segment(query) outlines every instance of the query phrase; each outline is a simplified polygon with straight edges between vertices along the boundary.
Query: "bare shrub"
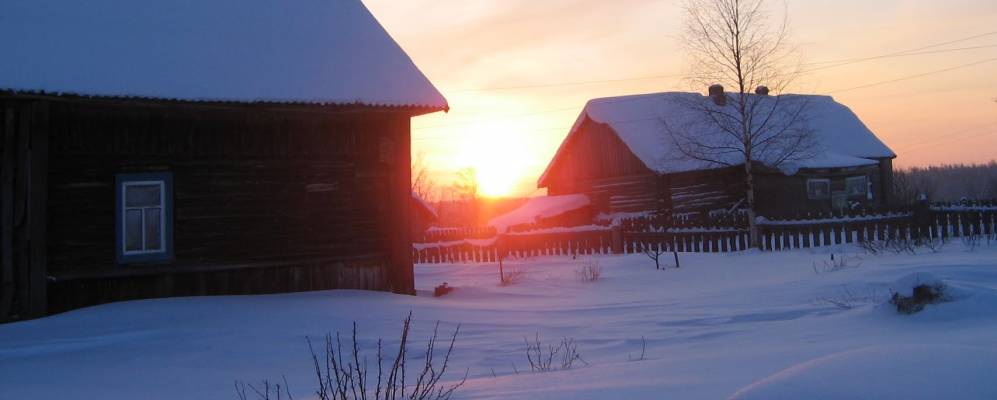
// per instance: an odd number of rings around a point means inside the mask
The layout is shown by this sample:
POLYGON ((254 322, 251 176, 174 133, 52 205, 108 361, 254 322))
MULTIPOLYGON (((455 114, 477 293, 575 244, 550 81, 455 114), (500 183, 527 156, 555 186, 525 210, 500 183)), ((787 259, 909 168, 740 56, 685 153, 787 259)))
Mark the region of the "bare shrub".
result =
POLYGON ((268 380, 264 380, 257 386, 238 381, 234 382, 238 400, 249 400, 249 394, 253 394, 257 400, 282 400, 286 398, 288 400, 293 400, 287 384, 286 377, 282 377, 284 383, 283 386, 279 383, 273 384, 268 380))
MULTIPOLYGON (((353 324, 350 347, 344 352, 341 335, 337 332, 335 336, 328 333, 325 337, 325 349, 320 353, 313 348, 312 343, 308 338, 318 388, 315 393, 320 400, 367 400, 447 400, 466 382, 467 372, 459 382, 449 385, 440 382, 449 367, 449 362, 460 327, 455 328, 448 347, 442 354, 442 360, 438 360, 436 347, 439 330, 438 321, 426 346, 423 365, 414 382, 410 385, 406 380, 406 362, 412 313, 403 322, 398 350, 393 360, 388 360, 381 339, 377 340, 376 361, 376 376, 372 376, 367 355, 362 355, 357 334, 357 323, 353 324), (385 361, 391 362, 385 371, 385 361)), ((240 400, 247 400, 247 387, 261 400, 271 400, 271 392, 278 400, 282 400, 281 388, 288 399, 292 400, 285 381, 284 386, 272 385, 266 380, 259 388, 236 381, 236 391, 240 400)))
MULTIPOLYGON (((645 244, 641 244, 641 251, 655 263, 656 269, 661 269, 661 256, 668 252, 664 245, 658 243, 649 243, 645 244)), ((680 268, 680 265, 677 251, 672 251, 675 263, 675 268, 680 268)))
POLYGON ((583 282, 593 282, 599 280, 601 276, 601 267, 598 261, 592 261, 584 264, 578 269, 575 272, 578 279, 583 282))
POLYGON ((854 292, 845 285, 842 285, 837 294, 829 297, 822 297, 817 299, 818 304, 830 305, 843 310, 849 310, 863 305, 876 303, 879 298, 878 294, 873 288, 864 293, 858 293, 854 292))
POLYGON ((860 266, 862 261, 862 258, 858 256, 854 256, 840 255, 836 257, 832 254, 830 260, 823 260, 819 262, 814 262, 812 267, 815 274, 829 273, 851 268, 856 268, 860 266))
POLYGON ((660 257, 666 252, 665 248, 658 243, 651 243, 642 245, 642 250, 644 254, 654 261, 656 269, 661 269, 660 262, 660 257))
POLYGON ((941 238, 930 238, 926 237, 917 239, 917 246, 929 249, 933 253, 937 253, 944 247, 948 240, 941 238))
POLYGON ((629 353, 628 356, 628 360, 631 361, 643 361, 645 357, 646 349, 646 339, 643 335, 641 338, 641 344, 642 344, 640 356, 636 358, 633 358, 629 353))
POLYGON ((936 254, 946 244, 946 240, 939 238, 925 238, 894 238, 883 240, 871 240, 867 239, 858 242, 858 246, 866 253, 873 255, 890 252, 898 254, 909 254, 913 255, 917 254, 917 249, 925 248, 936 254))
POLYGON ((923 310, 926 305, 940 303, 948 300, 945 283, 940 282, 936 282, 932 284, 921 284, 913 288, 911 296, 906 296, 899 293, 893 293, 890 303, 896 307, 898 313, 909 315, 923 310))
POLYGON ((558 370, 566 370, 571 369, 575 361, 579 361, 588 365, 581 357, 573 338, 564 337, 558 345, 543 345, 541 339, 540 333, 538 331, 533 342, 524 337, 526 345, 526 355, 532 372, 544 372, 558 370))
POLYGON ((876 255, 880 253, 885 249, 882 242, 873 240, 867 240, 861 240, 857 243, 860 249, 861 249, 866 253, 873 255, 876 255))
POLYGON ((897 254, 907 253, 912 255, 916 253, 917 242, 914 240, 904 238, 902 239, 889 239, 885 241, 885 247, 891 251, 897 254))
POLYGON ((508 272, 503 272, 501 278, 500 286, 507 286, 515 284, 521 282, 526 277, 527 273, 524 269, 512 269, 508 272))
POLYGON ((962 236, 961 239, 963 243, 970 252, 975 251, 980 246, 983 236, 979 234, 973 233, 975 234, 970 234, 962 236))

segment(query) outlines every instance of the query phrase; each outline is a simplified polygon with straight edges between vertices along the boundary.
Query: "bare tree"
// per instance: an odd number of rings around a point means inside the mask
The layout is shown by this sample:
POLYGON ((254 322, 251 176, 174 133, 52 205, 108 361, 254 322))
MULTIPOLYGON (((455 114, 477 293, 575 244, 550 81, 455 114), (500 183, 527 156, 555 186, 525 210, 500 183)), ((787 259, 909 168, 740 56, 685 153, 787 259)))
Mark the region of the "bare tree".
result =
POLYGON ((477 224, 478 212, 478 197, 479 187, 476 170, 472 167, 468 167, 457 171, 455 180, 452 187, 454 193, 458 200, 463 206, 463 219, 465 224, 469 226, 473 226, 477 224))
POLYGON ((787 42, 787 23, 771 24, 764 0, 686 0, 685 7, 687 17, 684 43, 693 60, 689 79, 693 84, 710 87, 710 97, 690 96, 680 104, 689 109, 688 117, 663 121, 667 131, 681 157, 715 166, 744 166, 745 199, 748 215, 752 246, 757 247, 759 242, 755 217, 754 168, 761 166, 776 169, 792 168, 795 163, 811 156, 815 141, 808 123, 808 101, 806 96, 768 96, 769 90, 777 93, 785 90, 800 72, 799 62, 795 60, 795 51, 787 42), (733 88, 736 92, 724 93, 723 85, 733 88))
POLYGON ((664 246, 661 246, 660 243, 648 243, 643 245, 642 250, 644 254, 654 261, 657 269, 661 270, 660 261, 660 257, 667 252, 664 246))
POLYGON ((428 202, 433 202, 437 200, 434 195, 436 188, 436 182, 430 177, 428 167, 425 161, 425 153, 419 152, 412 160, 412 175, 411 190, 415 193, 422 199, 428 202))

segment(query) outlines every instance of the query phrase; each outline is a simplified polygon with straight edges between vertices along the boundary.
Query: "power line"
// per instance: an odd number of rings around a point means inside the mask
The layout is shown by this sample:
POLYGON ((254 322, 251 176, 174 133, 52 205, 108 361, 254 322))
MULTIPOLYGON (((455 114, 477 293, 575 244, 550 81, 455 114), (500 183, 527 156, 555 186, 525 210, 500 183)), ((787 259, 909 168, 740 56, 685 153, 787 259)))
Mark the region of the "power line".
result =
POLYGON ((997 61, 997 57, 988 59, 937 70, 927 72, 903 77, 884 81, 877 82, 841 89, 829 91, 828 93, 839 93, 876 86, 908 80, 946 72, 992 62, 997 61))
POLYGON ((852 59, 853 61, 840 63, 822 67, 819 67, 803 71, 803 73, 808 73, 816 71, 838 67, 871 60, 890 58, 924 55, 945 53, 959 51, 973 50, 997 47, 997 44, 990 44, 988 45, 984 45, 949 49, 928 51, 912 52, 900 54, 896 54, 873 56, 862 58, 852 59))
MULTIPOLYGON (((802 65, 810 65, 833 64, 802 71, 810 72, 838 67, 878 59, 936 54, 996 47, 997 45, 987 45, 928 51, 924 50, 967 41, 983 37, 997 35, 997 31, 993 31, 962 38, 901 51, 874 56, 807 63, 802 65)), ((461 93, 526 89, 556 87, 625 82, 630 81, 651 80, 681 77, 685 74, 667 74, 636 77, 593 80, 570 81, 541 84, 533 84, 509 86, 499 86, 451 90, 447 93, 461 93)))
MULTIPOLYGON (((846 63, 841 63, 825 67, 821 67, 803 72, 808 72, 876 59, 927 54, 933 54, 945 52, 997 47, 997 45, 987 45, 962 48, 930 51, 920 51, 926 49, 997 34, 996 31, 921 47, 903 52, 895 52, 884 55, 852 59, 846 63)), ((894 79, 871 83, 848 88, 833 90, 827 93, 839 93, 892 83, 913 79, 987 63, 997 61, 997 57, 979 61, 894 79)), ((578 106, 559 108, 493 116, 503 118, 515 118, 561 112, 578 110, 578 106)), ((675 76, 673 75, 662 75, 662 76, 579 82, 572 82, 560 84, 532 85, 534 87, 606 82, 616 82, 637 79, 649 79, 675 76)), ((413 128, 412 131, 465 125, 477 123, 477 121, 471 122, 457 122, 413 128)), ((443 139, 442 135, 435 137, 413 138, 417 141, 443 139)), ((612 103, 636 100, 629 98, 608 101, 607 103, 612 103)), ((541 132, 547 130, 537 130, 541 132)), ((526 86, 514 87, 521 88, 526 86)))
MULTIPOLYGON (((946 68, 913 75, 882 81, 865 84, 848 88, 832 90, 826 93, 841 93, 871 87, 913 79, 970 67, 991 62, 997 61, 997 57, 993 58, 946 68)), ((502 115, 497 117, 519 117, 537 115, 555 112, 571 111, 579 109, 576 107, 570 107, 556 109, 542 110, 525 113, 502 115)), ((435 125, 415 128, 412 130, 417 130, 466 125, 475 122, 455 122, 455 123, 435 125)), ((603 104, 608 104, 620 102, 633 101, 637 99, 633 98, 625 98, 606 102, 603 104)))
MULTIPOLYGON (((957 142, 966 140, 971 139, 977 139, 995 134, 997 134, 997 131, 992 131, 990 132, 984 133, 974 136, 969 136, 951 140, 951 142, 957 142)), ((919 147, 921 148, 916 148, 905 150, 904 153, 908 153, 915 152, 929 147, 919 147)))
MULTIPOLYGON (((951 140, 951 138, 984 128, 988 128, 997 124, 997 121, 985 124, 969 127, 937 137, 932 138, 914 143, 900 150, 902 152, 908 152, 928 146, 933 145, 942 140, 951 140)), ((954 140, 964 140, 969 137, 964 137, 954 140)))
MULTIPOLYGON (((886 54, 880 56, 846 59, 834 61, 830 61, 810 63, 811 65, 831 63, 832 64, 836 64, 841 62, 860 61, 895 56, 901 56, 910 53, 918 52, 932 48, 963 42, 983 37, 997 35, 997 30, 989 32, 952 40, 911 49, 886 54)), ((933 54, 930 52, 924 52, 923 54, 933 54)), ((955 51, 962 49, 951 49, 955 51)))

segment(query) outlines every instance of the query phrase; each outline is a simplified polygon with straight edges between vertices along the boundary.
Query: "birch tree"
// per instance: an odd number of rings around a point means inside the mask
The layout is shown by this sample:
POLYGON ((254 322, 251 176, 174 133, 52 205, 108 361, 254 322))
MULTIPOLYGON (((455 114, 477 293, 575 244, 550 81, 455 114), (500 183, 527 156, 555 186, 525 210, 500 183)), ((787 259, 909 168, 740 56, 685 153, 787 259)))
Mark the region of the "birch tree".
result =
POLYGON ((686 22, 683 43, 692 60, 689 81, 701 88, 710 87, 710 97, 693 96, 682 104, 694 117, 685 119, 690 123, 665 123, 667 132, 682 157, 715 166, 743 166, 745 197, 752 247, 760 245, 756 222, 755 171, 760 165, 770 168, 784 168, 813 155, 814 137, 808 123, 808 102, 805 97, 768 95, 783 92, 801 71, 795 59, 796 52, 788 42, 787 19, 774 24, 763 0, 687 0, 685 4, 686 22))

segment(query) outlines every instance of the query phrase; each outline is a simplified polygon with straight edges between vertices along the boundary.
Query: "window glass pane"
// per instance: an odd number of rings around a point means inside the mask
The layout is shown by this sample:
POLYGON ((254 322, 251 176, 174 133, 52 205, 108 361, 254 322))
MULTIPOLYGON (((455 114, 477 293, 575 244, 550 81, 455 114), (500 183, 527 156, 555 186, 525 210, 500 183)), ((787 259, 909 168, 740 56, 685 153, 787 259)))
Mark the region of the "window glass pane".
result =
POLYGON ((826 199, 830 197, 830 186, 828 181, 824 180, 812 180, 808 182, 808 197, 811 199, 826 199))
POLYGON ((126 207, 137 207, 160 206, 160 185, 156 184, 138 184, 136 185, 127 185, 125 188, 125 203, 126 207))
POLYGON ((149 208, 145 210, 145 230, 146 234, 145 239, 146 241, 145 250, 158 250, 162 248, 160 244, 162 228, 160 217, 161 217, 161 209, 157 208, 149 208))
POLYGON ((142 241, 142 210, 127 210, 125 213, 125 222, 124 227, 125 231, 124 235, 125 251, 138 251, 143 250, 142 241))
POLYGON ((851 177, 846 180, 846 190, 849 196, 852 197, 862 196, 866 195, 867 189, 867 179, 864 175, 859 177, 851 177))

